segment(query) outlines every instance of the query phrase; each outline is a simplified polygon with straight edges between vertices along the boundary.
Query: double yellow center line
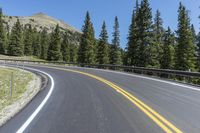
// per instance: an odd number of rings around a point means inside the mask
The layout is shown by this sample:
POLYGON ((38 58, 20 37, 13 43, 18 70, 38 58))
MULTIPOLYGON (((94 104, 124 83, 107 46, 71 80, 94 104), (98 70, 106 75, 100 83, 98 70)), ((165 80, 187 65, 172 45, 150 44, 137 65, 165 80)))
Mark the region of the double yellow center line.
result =
POLYGON ((78 73, 95 79, 104 83, 111 87, 111 88, 115 90, 122 95, 136 106, 142 111, 151 119, 162 129, 167 133, 183 133, 182 131, 175 126, 162 116, 146 104, 140 100, 132 94, 128 92, 111 82, 100 77, 87 73, 75 70, 61 68, 51 67, 47 66, 50 68, 59 69, 57 70, 62 70, 70 72, 78 73))
POLYGON ((63 70, 76 73, 82 74, 100 81, 106 84, 115 90, 119 93, 121 94, 135 105, 142 111, 150 118, 160 127, 166 132, 169 133, 174 133, 174 132, 178 133, 182 133, 182 131, 176 127, 162 116, 154 110, 137 98, 133 95, 123 89, 111 82, 100 77, 87 73, 79 71, 67 69, 61 69, 63 70))

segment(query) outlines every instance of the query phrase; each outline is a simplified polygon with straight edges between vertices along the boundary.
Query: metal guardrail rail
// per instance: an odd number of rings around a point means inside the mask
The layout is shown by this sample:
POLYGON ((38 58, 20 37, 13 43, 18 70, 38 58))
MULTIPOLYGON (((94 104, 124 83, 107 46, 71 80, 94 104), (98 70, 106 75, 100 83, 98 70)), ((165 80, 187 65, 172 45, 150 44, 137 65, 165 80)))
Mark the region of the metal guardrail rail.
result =
POLYGON ((44 64, 64 65, 70 65, 82 67, 96 68, 101 69, 108 69, 122 71, 129 72, 146 75, 155 76, 163 78, 167 78, 177 80, 185 80, 185 81, 190 83, 194 83, 193 80, 194 79, 198 80, 198 85, 200 81, 200 73, 198 72, 181 71, 177 70, 159 69, 152 68, 136 67, 130 66, 112 65, 104 65, 94 64, 80 63, 76 63, 57 61, 38 61, 22 60, 4 59, 0 59, 0 61, 7 62, 24 63, 44 64))

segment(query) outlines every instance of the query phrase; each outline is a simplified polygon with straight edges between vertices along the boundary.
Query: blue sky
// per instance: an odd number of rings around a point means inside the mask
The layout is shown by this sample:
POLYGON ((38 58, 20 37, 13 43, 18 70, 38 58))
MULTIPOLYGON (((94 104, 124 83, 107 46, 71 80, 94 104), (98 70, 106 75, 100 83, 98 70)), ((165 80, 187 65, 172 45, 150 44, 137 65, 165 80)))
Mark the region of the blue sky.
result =
MULTIPOLYGON (((121 37, 121 46, 125 48, 127 41, 128 28, 130 24, 132 11, 135 4, 135 0, 0 0, 0 5, 3 9, 5 14, 9 15, 20 16, 29 16, 39 12, 42 12, 58 19, 64 20, 67 23, 78 29, 81 29, 85 16, 87 9, 90 13, 95 29, 96 37, 98 38, 101 27, 103 20, 106 20, 107 27, 109 34, 109 38, 111 41, 111 34, 113 29, 114 17, 117 16, 119 17, 121 37)), ((200 13, 200 0, 153 0, 149 0, 151 5, 153 14, 155 14, 155 12, 158 8, 161 12, 161 14, 164 21, 164 27, 170 26, 174 30, 176 30, 177 24, 177 12, 178 6, 180 1, 185 5, 190 12, 191 21, 195 26, 195 28, 198 32, 200 27, 198 16, 200 13)))

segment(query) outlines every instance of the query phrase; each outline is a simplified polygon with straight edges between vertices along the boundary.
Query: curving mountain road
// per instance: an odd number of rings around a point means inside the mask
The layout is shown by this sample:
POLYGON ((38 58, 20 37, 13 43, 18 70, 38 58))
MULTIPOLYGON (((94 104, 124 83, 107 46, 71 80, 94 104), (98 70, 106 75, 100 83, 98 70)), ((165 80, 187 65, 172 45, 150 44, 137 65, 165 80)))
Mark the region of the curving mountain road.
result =
MULTIPOLYGON (((26 127, 23 131, 26 133, 146 133, 179 132, 200 133, 200 88, 189 86, 182 84, 139 76, 130 74, 101 70, 89 69, 74 67, 58 68, 39 66, 26 66, 27 68, 31 68, 42 71, 49 74, 53 78, 54 86, 51 94, 44 105, 26 127)), ((51 90, 52 84, 50 78, 46 88, 42 90, 22 111, 0 128, 0 133, 13 133, 18 131, 22 126, 32 115, 38 107, 44 100, 51 90)))

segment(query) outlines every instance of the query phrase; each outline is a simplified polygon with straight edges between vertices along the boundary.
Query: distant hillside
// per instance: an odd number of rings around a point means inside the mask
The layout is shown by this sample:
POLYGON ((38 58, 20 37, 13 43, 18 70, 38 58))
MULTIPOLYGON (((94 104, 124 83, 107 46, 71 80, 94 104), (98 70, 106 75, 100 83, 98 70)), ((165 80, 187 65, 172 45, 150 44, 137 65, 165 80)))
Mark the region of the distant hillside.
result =
POLYGON ((43 13, 38 13, 31 16, 23 17, 25 16, 9 16, 5 15, 4 18, 5 23, 9 26, 9 30, 11 30, 14 24, 15 24, 18 18, 20 22, 23 26, 27 24, 31 24, 33 28, 34 27, 39 31, 43 30, 41 29, 46 29, 48 33, 52 32, 56 25, 59 24, 61 31, 65 31, 69 33, 69 37, 71 42, 72 43, 76 45, 80 44, 79 43, 81 33, 82 32, 78 30, 71 26, 70 26, 63 21, 62 20, 58 20, 43 13))
POLYGON ((12 27, 17 20, 18 19, 19 19, 21 24, 23 25, 28 24, 30 24, 35 27, 39 30, 43 28, 45 28, 49 31, 52 31, 57 24, 59 24, 59 26, 63 29, 68 30, 72 32, 76 32, 81 33, 80 31, 70 26, 63 21, 62 20, 58 20, 43 13, 38 13, 36 14, 35 14, 31 16, 26 17, 18 16, 5 16, 4 20, 8 23, 8 25, 12 27))

